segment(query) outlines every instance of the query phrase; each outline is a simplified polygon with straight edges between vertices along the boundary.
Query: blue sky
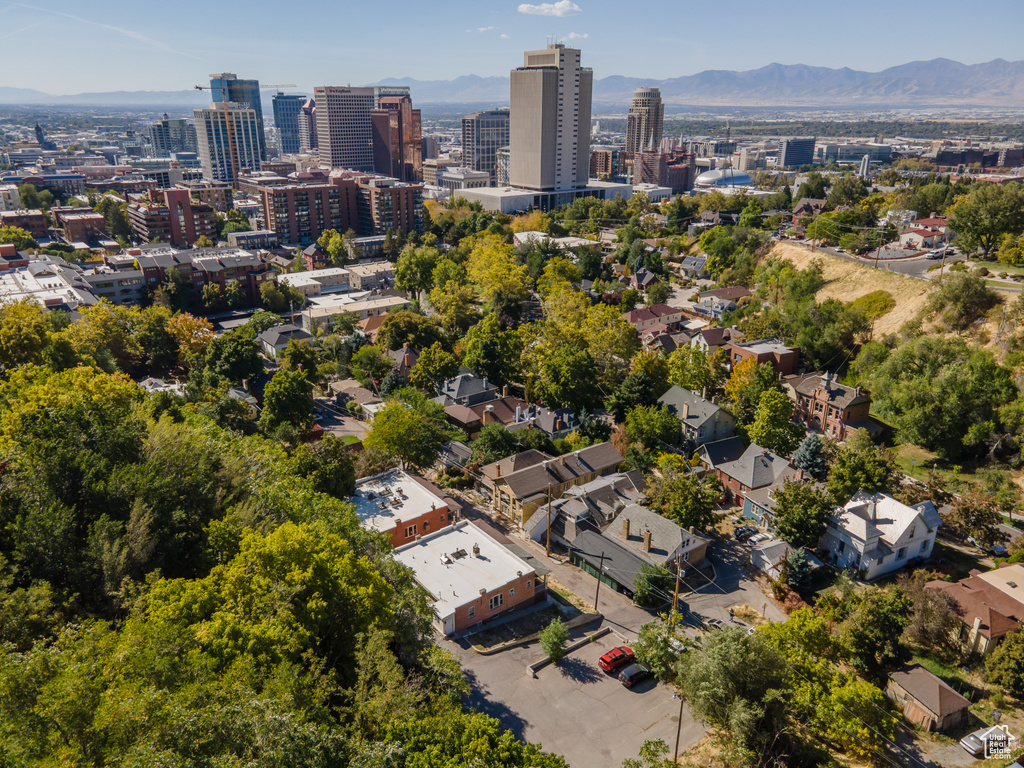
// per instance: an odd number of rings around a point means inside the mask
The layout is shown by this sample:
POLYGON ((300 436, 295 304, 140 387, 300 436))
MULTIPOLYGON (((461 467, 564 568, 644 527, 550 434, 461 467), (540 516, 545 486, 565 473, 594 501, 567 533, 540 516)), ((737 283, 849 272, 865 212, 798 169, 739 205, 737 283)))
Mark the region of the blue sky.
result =
POLYGON ((465 74, 502 75, 521 63, 522 50, 544 47, 549 34, 583 49, 584 64, 594 68, 596 78, 619 75, 660 79, 712 69, 752 69, 774 62, 877 71, 896 64, 942 56, 967 63, 1024 57, 1019 41, 1024 5, 1020 0, 979 0, 969 5, 948 0, 863 0, 859 2, 758 1, 672 0, 561 0, 527 3, 504 0, 389 0, 203 0, 130 0, 29 0, 21 2, 0 1, 0 50, 7 65, 0 70, 0 86, 34 88, 56 94, 116 90, 181 90, 203 82, 210 72, 231 71, 269 83, 296 83, 302 91, 321 84, 366 84, 388 77, 447 79, 465 74))

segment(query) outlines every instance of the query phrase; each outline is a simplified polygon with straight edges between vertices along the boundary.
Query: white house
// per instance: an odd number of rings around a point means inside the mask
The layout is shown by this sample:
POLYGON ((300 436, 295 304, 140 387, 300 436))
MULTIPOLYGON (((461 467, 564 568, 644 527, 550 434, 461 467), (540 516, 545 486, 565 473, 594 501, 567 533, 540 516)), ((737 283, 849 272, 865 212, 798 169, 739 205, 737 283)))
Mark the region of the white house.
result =
POLYGON ((854 568, 864 580, 871 580, 903 567, 915 559, 927 559, 932 555, 937 529, 942 522, 933 504, 929 500, 910 507, 883 493, 871 495, 859 491, 843 508, 838 510, 827 523, 826 532, 821 541, 821 548, 826 550, 832 563, 843 568, 854 568))

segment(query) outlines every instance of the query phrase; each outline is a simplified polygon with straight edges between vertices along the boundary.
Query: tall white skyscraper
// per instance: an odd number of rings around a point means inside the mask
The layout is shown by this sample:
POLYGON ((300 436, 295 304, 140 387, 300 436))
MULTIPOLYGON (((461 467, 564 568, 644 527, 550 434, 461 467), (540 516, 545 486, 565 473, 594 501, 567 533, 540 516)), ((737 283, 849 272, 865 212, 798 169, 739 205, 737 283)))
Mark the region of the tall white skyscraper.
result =
POLYGON ((524 66, 511 71, 510 157, 510 184, 515 187, 533 190, 568 190, 586 186, 589 179, 590 134, 593 76, 592 69, 580 67, 581 51, 558 44, 550 44, 545 50, 527 51, 524 55, 524 66))
POLYGON ((374 168, 373 140, 370 113, 377 107, 374 87, 345 87, 321 86, 314 89, 317 134, 320 163, 335 168, 372 172, 374 168))
POLYGON ((234 183, 243 170, 257 171, 261 169, 261 157, 263 150, 260 140, 260 126, 255 110, 232 102, 214 102, 209 109, 194 109, 195 126, 200 163, 205 179, 234 183))
POLYGON ((664 112, 660 89, 656 88, 639 88, 634 93, 631 106, 628 113, 625 150, 632 155, 646 150, 655 152, 659 149, 662 137, 664 112))

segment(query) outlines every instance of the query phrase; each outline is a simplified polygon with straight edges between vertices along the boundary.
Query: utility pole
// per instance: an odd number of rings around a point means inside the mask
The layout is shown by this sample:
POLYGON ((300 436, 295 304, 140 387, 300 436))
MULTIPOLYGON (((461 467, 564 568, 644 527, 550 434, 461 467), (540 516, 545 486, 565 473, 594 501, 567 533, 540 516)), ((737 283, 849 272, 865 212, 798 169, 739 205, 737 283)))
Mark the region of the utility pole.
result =
POLYGON ((601 579, 603 572, 603 561, 605 557, 605 553, 602 551, 600 558, 599 568, 598 571, 597 588, 595 594, 595 602, 594 607, 595 613, 598 612, 598 600, 601 583, 601 579))
POLYGON ((680 705, 677 729, 677 734, 675 742, 674 756, 673 763, 678 763, 679 745, 681 730, 681 723, 683 711, 684 700, 683 695, 675 694, 680 701, 680 705))
POLYGON ((546 545, 547 549, 546 554, 550 559, 551 553, 551 485, 549 482, 547 489, 547 536, 546 545))
POLYGON ((677 559, 676 569, 677 567, 673 600, 673 608, 672 606, 673 617, 678 611, 678 603, 681 569, 681 564, 677 559))

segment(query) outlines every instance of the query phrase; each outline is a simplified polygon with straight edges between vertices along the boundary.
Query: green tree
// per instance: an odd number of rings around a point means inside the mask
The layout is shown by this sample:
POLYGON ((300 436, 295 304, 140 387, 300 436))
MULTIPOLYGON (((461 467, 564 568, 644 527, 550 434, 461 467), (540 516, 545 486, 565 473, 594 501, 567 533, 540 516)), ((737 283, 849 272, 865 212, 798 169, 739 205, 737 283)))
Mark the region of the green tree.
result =
POLYGON ((35 301, 26 300, 0 305, 0 363, 6 371, 27 363, 39 363, 43 352, 48 343, 50 332, 50 325, 42 308, 35 301))
POLYGON ((428 296, 429 303, 437 312, 440 317, 442 326, 450 337, 462 337, 480 316, 476 306, 476 295, 472 288, 452 280, 445 283, 440 283, 428 296))
POLYGON ((674 577, 666 568, 652 566, 645 563, 636 578, 634 584, 634 603, 647 608, 652 608, 667 603, 666 596, 672 593, 674 577))
POLYGON ((201 302, 203 310, 208 313, 212 313, 219 312, 225 309, 227 305, 227 299, 223 290, 219 284, 215 283, 209 283, 203 286, 201 302))
POLYGON ((310 384, 303 373, 296 371, 278 371, 265 386, 263 409, 260 419, 260 425, 266 434, 272 434, 285 424, 301 429, 309 429, 313 424, 313 403, 310 393, 310 384))
POLYGON ((631 441, 642 444, 647 451, 659 451, 665 446, 675 445, 680 435, 680 423, 667 406, 658 407, 646 405, 638 405, 628 412, 626 419, 626 432, 631 441))
POLYGON ((132 232, 129 220, 127 216, 127 203, 111 195, 103 195, 97 203, 94 210, 104 215, 106 232, 113 238, 127 240, 131 238, 132 232))
POLYGON ((484 425, 476 438, 471 445, 473 452, 473 461, 483 465, 489 464, 512 455, 518 451, 519 447, 516 435, 509 431, 505 425, 499 422, 492 422, 484 425))
POLYGON ((39 246, 27 230, 22 228, 8 225, 9 226, 0 226, 0 244, 13 244, 18 251, 31 250, 35 249, 39 246))
POLYGON ((553 408, 567 407, 575 411, 593 407, 598 397, 597 387, 598 371, 596 363, 588 351, 566 347, 561 347, 548 355, 541 363, 538 375, 537 389, 546 405, 553 408))
POLYGON ((664 468, 660 474, 648 476, 646 491, 650 508, 673 520, 681 526, 699 531, 706 531, 713 527, 717 521, 717 500, 721 495, 721 486, 716 478, 712 475, 701 477, 671 468, 664 468))
POLYGON ((376 344, 385 349, 394 350, 399 349, 406 343, 418 350, 426 349, 434 343, 442 340, 440 328, 436 319, 403 310, 386 316, 379 329, 376 344))
POLYGON ((349 448, 341 439, 334 436, 326 436, 314 445, 304 444, 297 446, 292 455, 292 460, 299 475, 311 479, 313 490, 340 499, 348 498, 355 492, 356 482, 353 455, 349 448))
POLYGON ((1006 541, 1009 537, 999 528, 1003 522, 1002 515, 990 502, 975 495, 960 498, 943 517, 943 523, 951 534, 963 540, 969 537, 974 539, 980 547, 987 548, 1001 541, 1006 541))
POLYGON ((894 491, 899 485, 900 470, 889 452, 882 448, 876 447, 865 430, 855 430, 836 452, 834 462, 830 470, 827 484, 829 493, 838 504, 843 505, 859 490, 869 494, 894 491))
POLYGON ((377 384, 393 369, 394 365, 393 361, 382 353, 381 349, 375 346, 368 345, 361 348, 351 357, 350 366, 352 373, 361 383, 365 387, 376 388, 377 384))
POLYGON ((515 379, 518 373, 518 364, 523 347, 520 335, 513 329, 503 329, 498 315, 489 314, 469 330, 463 340, 464 355, 463 364, 478 375, 485 377, 497 384, 504 384, 515 379))
POLYGON ((775 389, 770 389, 763 392, 755 412, 754 420, 747 431, 750 441, 781 455, 788 456, 798 447, 805 434, 804 428, 790 420, 794 410, 794 405, 787 395, 775 389))
POLYGON ((671 296, 671 286, 666 282, 662 281, 658 281, 649 286, 646 292, 646 297, 648 305, 664 304, 671 296))
POLYGON ((776 390, 781 392, 774 366, 770 363, 758 364, 754 358, 747 358, 736 364, 724 386, 725 392, 732 405, 732 412, 740 424, 749 424, 755 419, 755 412, 763 394, 769 390, 776 390))
POLYGON ((428 292, 433 286, 433 272, 437 265, 441 255, 436 248, 423 246, 417 247, 409 245, 401 252, 395 267, 395 284, 398 289, 417 295, 428 292))
POLYGON ((712 374, 707 355, 700 349, 689 346, 675 348, 669 356, 669 379, 671 383, 699 394, 706 392, 712 383, 712 374))
POLYGON ((776 504, 774 515, 774 528, 778 535, 794 547, 801 548, 806 547, 815 548, 824 534, 827 522, 834 509, 834 501, 827 492, 810 483, 786 480, 781 489, 777 489, 774 493, 776 504))
POLYGON ((399 460, 404 468, 426 469, 436 461, 442 445, 452 436, 442 419, 426 415, 396 399, 387 403, 374 418, 371 430, 364 441, 364 446, 379 448, 399 460))
POLYGON ((410 383, 419 388, 433 393, 439 383, 455 377, 458 373, 459 365, 457 358, 442 348, 439 342, 436 342, 422 351, 418 360, 410 374, 410 383))
POLYGON ((243 328, 223 334, 212 340, 206 349, 205 364, 208 371, 233 383, 237 383, 257 375, 264 370, 255 341, 243 328))
POLYGON ((882 679, 886 674, 905 662, 909 654, 900 639, 909 621, 911 601, 902 591, 894 588, 887 588, 866 593, 842 628, 842 642, 854 667, 876 679, 882 679))
POLYGON ((624 421, 628 412, 639 406, 654 406, 657 401, 657 387, 646 372, 642 371, 633 371, 625 378, 616 391, 608 400, 606 404, 607 409, 613 416, 616 422, 620 423, 624 421))
POLYGON ((540 646, 551 660, 557 665, 565 656, 569 635, 568 629, 559 617, 554 617, 546 628, 541 631, 538 638, 540 646))
POLYGON ((1002 642, 986 660, 985 666, 988 682, 1000 686, 1018 698, 1024 696, 1024 634, 1018 631, 1008 633, 1002 642))
POLYGON ((830 452, 824 439, 817 434, 808 434, 794 453, 792 458, 794 467, 818 482, 824 482, 828 477, 830 458, 830 452))
POLYGON ((994 253, 1004 235, 1020 232, 1024 227, 1024 193, 1019 183, 996 184, 990 183, 979 183, 972 186, 968 193, 957 198, 948 212, 949 227, 957 236, 957 244, 966 253, 980 251, 983 259, 989 259, 994 253))
POLYGON ((315 383, 319 380, 318 367, 319 357, 316 351, 307 340, 298 340, 292 339, 278 357, 282 369, 288 371, 301 372, 310 383, 315 383))
POLYGON ((964 330, 977 321, 985 317, 989 310, 1000 303, 999 297, 985 282, 983 278, 975 274, 954 272, 947 276, 939 289, 929 296, 925 311, 932 316, 939 315, 947 327, 959 332, 964 330))

